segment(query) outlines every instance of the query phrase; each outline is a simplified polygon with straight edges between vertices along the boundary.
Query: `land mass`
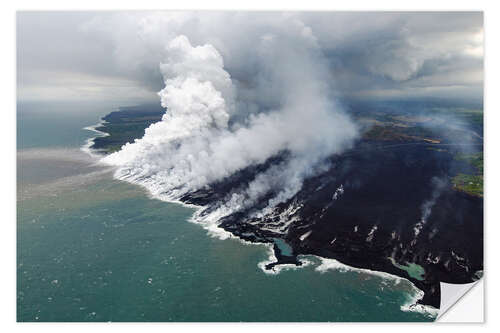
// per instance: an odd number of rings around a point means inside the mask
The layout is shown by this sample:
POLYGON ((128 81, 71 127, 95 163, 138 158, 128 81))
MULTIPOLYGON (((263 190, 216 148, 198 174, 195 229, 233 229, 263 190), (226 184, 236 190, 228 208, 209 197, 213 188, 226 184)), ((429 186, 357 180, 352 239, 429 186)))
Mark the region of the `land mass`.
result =
POLYGON ((94 129, 106 133, 110 135, 95 138, 90 148, 106 153, 111 153, 119 150, 126 143, 132 143, 135 139, 143 137, 145 129, 154 123, 160 121, 165 111, 159 104, 150 104, 146 105, 120 107, 118 111, 113 111, 102 118, 102 124, 94 129))
MULTIPOLYGON (((263 198, 256 206, 225 217, 220 222, 220 227, 245 240, 273 244, 277 261, 267 265, 267 270, 281 264, 301 264, 299 256, 311 254, 334 259, 351 266, 385 272, 406 278, 424 292, 424 297, 418 302, 440 308, 440 282, 455 283, 469 283, 481 277, 483 266, 483 198, 482 111, 445 107, 423 108, 419 106, 397 105, 357 105, 350 107, 350 113, 362 129, 362 135, 353 148, 341 154, 330 157, 330 169, 306 180, 298 193, 286 202, 279 204, 272 213, 258 219, 250 217, 255 210, 265 207, 269 197, 263 198)), ((156 105, 123 108, 104 117, 105 122, 99 129, 110 136, 96 138, 92 147, 106 153, 117 151, 124 144, 143 136, 145 130, 150 124, 160 120, 165 110, 156 105)), ((286 158, 286 154, 280 154, 262 164, 248 167, 227 178, 208 187, 186 195, 180 200, 205 207, 207 214, 220 199, 275 163, 286 158)))

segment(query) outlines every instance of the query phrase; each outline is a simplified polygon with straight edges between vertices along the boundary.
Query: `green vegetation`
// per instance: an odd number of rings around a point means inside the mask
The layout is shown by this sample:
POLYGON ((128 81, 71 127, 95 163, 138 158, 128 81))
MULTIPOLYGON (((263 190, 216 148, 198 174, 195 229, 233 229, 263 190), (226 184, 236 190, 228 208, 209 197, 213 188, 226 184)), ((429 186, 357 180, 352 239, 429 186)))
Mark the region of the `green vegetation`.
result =
POLYGON ((462 191, 471 195, 476 196, 483 197, 483 152, 472 154, 457 154, 456 159, 467 163, 473 166, 475 170, 475 174, 470 174, 460 173, 455 176, 452 181, 454 185, 457 190, 462 191))
POLYGON ((471 195, 483 197, 483 175, 471 175, 460 173, 453 178, 453 183, 455 188, 471 195))
POLYGON ((437 115, 441 114, 442 115, 451 115, 456 118, 461 120, 468 124, 475 125, 480 125, 482 128, 483 122, 483 110, 481 109, 454 108, 433 108, 429 111, 437 115))
POLYGON ((435 143, 440 143, 440 139, 438 138, 432 133, 424 128, 420 127, 405 127, 401 125, 390 124, 388 125, 376 125, 371 127, 368 131, 364 133, 364 138, 368 140, 380 141, 403 142, 412 142, 435 143))
POLYGON ((478 152, 480 153, 470 154, 457 154, 456 159, 464 161, 474 166, 479 174, 483 175, 483 152, 478 152))

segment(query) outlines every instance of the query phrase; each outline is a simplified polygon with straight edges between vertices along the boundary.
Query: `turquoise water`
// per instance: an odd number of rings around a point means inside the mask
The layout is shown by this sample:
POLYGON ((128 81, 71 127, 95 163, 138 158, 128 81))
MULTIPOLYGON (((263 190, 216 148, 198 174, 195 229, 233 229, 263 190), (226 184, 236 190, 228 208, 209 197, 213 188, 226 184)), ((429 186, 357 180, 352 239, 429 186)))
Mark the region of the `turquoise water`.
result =
POLYGON ((293 251, 291 247, 283 240, 279 238, 275 238, 274 241, 274 242, 278 247, 280 250, 282 255, 285 256, 291 256, 293 253, 293 251))
POLYGON ((86 103, 25 103, 17 103, 17 149, 59 147, 79 147, 84 143, 86 139, 96 135, 90 131, 82 130, 83 127, 93 125, 98 122, 100 117, 118 108, 111 103, 105 105, 86 103))
MULTIPOLYGON (((40 112, 32 119, 28 114, 17 118, 24 124, 18 124, 18 170, 17 321, 426 321, 432 319, 422 313, 401 311, 401 305, 406 304, 414 293, 410 282, 390 279, 362 272, 331 270, 322 273, 316 270, 320 262, 316 257, 305 258, 313 264, 299 269, 282 269, 279 274, 268 274, 259 269, 259 263, 269 260, 269 247, 262 245, 248 245, 234 239, 222 240, 211 238, 201 226, 187 221, 193 212, 191 208, 151 199, 142 188, 114 180, 111 171, 99 166, 78 148, 90 134, 80 129, 96 122, 98 116, 66 114, 56 131, 49 120, 53 115, 40 112), (53 133, 56 138, 35 139, 38 130, 42 133, 53 133), (33 130, 25 134, 26 128, 33 130)), ((283 242, 278 244, 285 251, 290 248, 283 242)))
POLYGON ((421 266, 417 264, 413 263, 406 263, 406 265, 402 265, 395 262, 394 258, 390 258, 391 261, 394 266, 397 267, 402 270, 407 271, 408 275, 418 280, 422 280, 424 279, 425 269, 421 266))

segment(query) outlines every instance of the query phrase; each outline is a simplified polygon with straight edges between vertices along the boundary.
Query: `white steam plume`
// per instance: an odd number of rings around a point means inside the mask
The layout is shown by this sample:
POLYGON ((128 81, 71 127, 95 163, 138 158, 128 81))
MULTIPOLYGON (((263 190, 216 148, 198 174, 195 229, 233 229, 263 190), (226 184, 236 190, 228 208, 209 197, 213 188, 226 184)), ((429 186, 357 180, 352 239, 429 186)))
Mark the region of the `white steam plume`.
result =
POLYGON ((357 128, 330 98, 327 72, 310 30, 304 28, 300 38, 307 40, 307 47, 302 43, 294 47, 289 36, 264 35, 256 46, 262 59, 268 59, 268 65, 263 66, 267 83, 278 87, 281 102, 278 108, 264 112, 248 114, 246 118, 230 123, 231 117, 236 111, 237 99, 230 75, 225 71, 222 57, 212 45, 192 46, 188 38, 182 35, 175 38, 166 46, 166 60, 160 67, 166 87, 159 93, 162 104, 167 110, 161 121, 146 129, 144 137, 122 147, 120 151, 105 157, 102 161, 119 167, 116 173, 118 178, 144 185, 158 198, 175 201, 185 194, 205 187, 251 165, 260 164, 282 152, 288 152, 289 157, 259 174, 238 192, 234 192, 212 213, 212 217, 220 217, 250 206, 269 192, 275 194, 268 202, 268 209, 290 198, 299 191, 305 178, 317 172, 327 157, 340 152, 352 143, 357 134, 357 128))
POLYGON ((431 182, 433 189, 432 193, 431 198, 423 202, 421 206, 421 210, 422 214, 421 218, 419 222, 415 224, 414 229, 414 238, 410 244, 415 245, 419 234, 426 223, 432 212, 432 209, 441 195, 447 184, 446 180, 438 177, 433 177, 431 182))

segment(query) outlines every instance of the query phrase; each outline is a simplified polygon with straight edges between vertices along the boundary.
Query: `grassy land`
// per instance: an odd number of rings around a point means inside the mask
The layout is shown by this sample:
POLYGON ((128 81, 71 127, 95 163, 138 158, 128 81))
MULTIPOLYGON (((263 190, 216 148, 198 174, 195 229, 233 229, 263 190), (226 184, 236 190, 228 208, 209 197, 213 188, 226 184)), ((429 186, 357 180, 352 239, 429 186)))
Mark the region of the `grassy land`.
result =
POLYGON ((475 167, 477 172, 482 175, 483 173, 483 154, 484 153, 480 152, 479 153, 471 154, 457 154, 456 159, 464 161, 474 166, 475 167))
POLYGON ((433 133, 422 127, 404 126, 397 124, 384 125, 376 125, 371 127, 363 136, 365 139, 377 141, 406 142, 440 143, 440 139, 433 133))
POLYGON ((481 151, 480 153, 470 154, 458 154, 455 158, 459 160, 463 161, 475 167, 475 174, 468 174, 460 173, 453 177, 453 181, 454 187, 458 190, 462 191, 471 195, 483 197, 483 154, 481 151))
POLYGON ((482 128, 483 122, 483 110, 481 109, 454 108, 453 109, 439 108, 435 108, 431 111, 436 114, 451 115, 455 118, 461 119, 463 121, 468 124, 475 125, 480 125, 482 128))
POLYGON ((453 183, 456 189, 462 191, 471 195, 483 197, 483 175, 469 175, 460 173, 453 178, 453 183))

